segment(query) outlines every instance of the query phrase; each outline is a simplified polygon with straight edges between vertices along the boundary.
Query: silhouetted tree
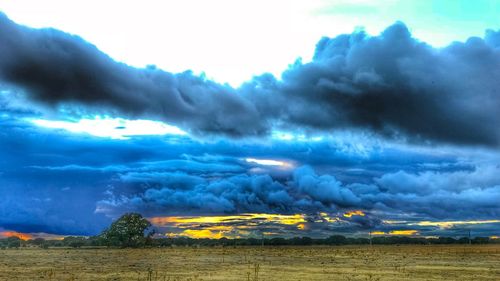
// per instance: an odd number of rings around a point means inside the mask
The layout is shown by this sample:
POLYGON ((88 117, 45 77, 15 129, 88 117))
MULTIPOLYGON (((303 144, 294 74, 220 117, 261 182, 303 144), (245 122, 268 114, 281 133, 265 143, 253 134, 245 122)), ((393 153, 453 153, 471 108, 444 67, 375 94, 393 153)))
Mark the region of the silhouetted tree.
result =
POLYGON ((128 247, 141 247, 146 245, 147 238, 153 236, 153 231, 146 232, 151 226, 150 222, 139 214, 135 213, 127 213, 114 222, 113 222, 111 226, 100 235, 100 237, 105 245, 109 246, 128 247))

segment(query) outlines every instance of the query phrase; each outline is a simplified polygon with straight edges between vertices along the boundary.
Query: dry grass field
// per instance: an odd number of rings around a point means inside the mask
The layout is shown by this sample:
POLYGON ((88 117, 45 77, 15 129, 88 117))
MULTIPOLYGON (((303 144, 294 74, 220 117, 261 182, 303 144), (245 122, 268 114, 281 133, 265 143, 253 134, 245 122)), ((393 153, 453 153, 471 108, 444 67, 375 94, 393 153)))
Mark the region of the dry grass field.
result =
POLYGON ((263 247, 187 248, 183 247, 154 249, 38 249, 0 250, 0 280, 168 280, 172 281, 191 280, 344 280, 473 280, 500 280, 500 245, 471 246, 465 245, 446 245, 444 246, 396 246, 292 247, 263 247))

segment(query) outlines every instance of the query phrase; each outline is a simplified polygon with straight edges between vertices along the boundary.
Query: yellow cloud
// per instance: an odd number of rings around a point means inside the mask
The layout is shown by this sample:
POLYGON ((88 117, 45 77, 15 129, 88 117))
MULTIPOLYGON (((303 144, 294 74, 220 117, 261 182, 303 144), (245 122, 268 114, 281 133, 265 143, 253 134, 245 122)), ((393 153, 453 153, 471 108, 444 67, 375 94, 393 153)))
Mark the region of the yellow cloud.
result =
POLYGON ((280 214, 274 214, 251 213, 247 214, 220 216, 183 216, 153 217, 149 219, 152 224, 159 227, 174 227, 183 231, 177 234, 173 233, 167 233, 166 236, 186 236, 194 238, 215 238, 228 237, 235 238, 248 235, 254 230, 264 223, 268 223, 268 226, 278 227, 287 225, 294 226, 301 230, 306 228, 306 220, 305 215, 301 214, 284 215, 280 214))
POLYGON ((393 235, 408 236, 415 235, 419 233, 417 230, 392 230, 394 231, 387 232, 379 231, 375 231, 371 232, 371 235, 393 235))
POLYGON ((418 231, 416 230, 394 230, 389 232, 390 235, 398 235, 409 236, 418 234, 418 231))
POLYGON ((470 221, 423 221, 412 224, 408 224, 410 225, 429 226, 436 226, 443 229, 451 228, 457 225, 466 225, 483 224, 496 223, 500 223, 500 220, 472 220, 470 221))
POLYGON ((222 232, 211 232, 213 231, 207 229, 197 230, 187 229, 182 232, 180 236, 186 236, 192 238, 205 238, 218 239, 223 237, 222 232))
POLYGON ((343 214, 344 217, 361 216, 365 216, 365 213, 363 211, 359 210, 353 210, 355 211, 350 211, 343 214))
POLYGON ((198 223, 199 224, 212 224, 232 222, 245 221, 260 220, 268 222, 272 222, 280 224, 293 225, 306 222, 304 215, 300 214, 287 215, 275 214, 242 214, 240 215, 216 216, 193 216, 187 217, 183 216, 169 217, 157 217, 149 218, 150 222, 155 225, 160 226, 173 225, 198 223))
MULTIPOLYGON (((336 222, 341 221, 341 219, 337 217, 333 217, 329 216, 330 215, 324 212, 320 212, 322 213, 319 213, 322 218, 324 220, 328 222, 336 222)), ((318 220, 315 222, 317 222, 321 223, 322 221, 322 220, 318 220)))

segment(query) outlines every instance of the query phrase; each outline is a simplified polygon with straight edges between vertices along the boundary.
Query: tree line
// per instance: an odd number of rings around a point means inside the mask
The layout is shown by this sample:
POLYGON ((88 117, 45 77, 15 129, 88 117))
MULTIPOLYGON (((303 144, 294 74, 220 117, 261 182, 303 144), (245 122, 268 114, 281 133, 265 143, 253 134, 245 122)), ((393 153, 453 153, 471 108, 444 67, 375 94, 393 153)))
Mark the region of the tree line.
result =
POLYGON ((289 238, 236 238, 232 239, 224 238, 217 239, 180 237, 172 238, 153 238, 155 233, 151 228, 151 223, 139 214, 133 213, 128 213, 119 218, 118 220, 112 223, 110 227, 97 236, 86 237, 68 236, 61 240, 47 240, 40 238, 32 239, 24 241, 17 237, 11 237, 0 239, 0 248, 39 247, 43 248, 56 247, 70 247, 74 248, 89 247, 116 247, 127 248, 150 247, 195 246, 276 246, 299 245, 303 246, 312 245, 383 245, 416 244, 426 245, 427 244, 490 244, 495 243, 500 244, 500 239, 492 239, 488 237, 477 237, 473 238, 463 237, 459 238, 447 237, 430 238, 420 237, 392 236, 378 236, 370 238, 347 237, 342 235, 333 235, 326 238, 297 237, 289 238))

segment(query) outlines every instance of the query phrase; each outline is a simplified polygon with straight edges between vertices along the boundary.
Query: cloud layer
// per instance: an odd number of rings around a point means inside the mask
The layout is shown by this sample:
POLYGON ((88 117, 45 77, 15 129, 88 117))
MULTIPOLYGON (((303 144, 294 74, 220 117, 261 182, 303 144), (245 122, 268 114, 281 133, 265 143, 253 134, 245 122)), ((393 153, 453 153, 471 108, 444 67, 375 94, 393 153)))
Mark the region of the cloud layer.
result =
POLYGON ((237 90, 189 73, 172 74, 153 67, 137 69, 115 61, 81 38, 51 29, 32 29, 15 24, 4 15, 0 15, 0 78, 6 83, 23 91, 27 98, 52 107, 77 106, 76 112, 94 112, 162 120, 177 125, 191 133, 239 136, 255 136, 268 134, 274 129, 292 129, 305 131, 369 130, 385 136, 423 141, 430 141, 498 146, 500 138, 500 132, 497 125, 500 103, 497 78, 500 74, 500 33, 489 30, 484 38, 471 38, 463 43, 457 42, 439 50, 413 38, 404 23, 396 23, 377 36, 370 36, 362 31, 330 38, 323 38, 318 42, 313 60, 307 63, 297 62, 289 67, 279 79, 267 74, 255 77, 237 90))
MULTIPOLYGON (((224 140, 208 143, 185 136, 151 136, 131 138, 127 140, 111 139, 41 128, 5 109, 0 116, 0 218, 0 227, 19 232, 43 232, 55 234, 96 234, 124 212, 137 211, 149 217, 235 215, 244 213, 303 214, 308 218, 303 231, 296 225, 281 229, 279 225, 265 226, 268 231, 282 229, 284 233, 321 236, 332 232, 355 233, 371 228, 387 231, 409 228, 431 231, 437 227, 408 224, 423 221, 446 221, 491 220, 499 217, 500 183, 499 154, 488 150, 486 154, 461 150, 458 156, 457 151, 444 148, 423 150, 418 147, 397 147, 388 143, 368 146, 363 149, 353 146, 349 141, 343 142, 328 138, 320 141, 302 142, 275 140, 269 143, 237 142, 224 140), (368 215, 337 221, 323 219, 320 213, 337 214, 361 209, 368 215), (283 166, 275 166, 246 161, 247 158, 279 160, 291 164, 283 166), (385 224, 385 220, 406 222, 392 226, 385 224)), ((485 226, 483 233, 493 235, 497 225, 485 226)))
MULTIPOLYGON (((415 174, 403 171, 389 172, 375 179, 369 184, 358 183, 342 183, 330 174, 318 175, 310 166, 303 166, 294 170, 289 181, 282 182, 275 180, 268 175, 258 175, 238 174, 234 176, 213 179, 181 173, 145 173, 140 176, 134 174, 146 188, 137 188, 135 194, 127 195, 118 193, 98 203, 98 211, 114 215, 128 211, 137 211, 151 216, 189 214, 197 215, 210 214, 269 213, 284 214, 330 212, 336 212, 340 210, 357 209, 382 211, 396 215, 400 212, 404 214, 415 214, 428 220, 465 219, 485 219, 499 217, 500 213, 497 203, 500 199, 500 168, 492 166, 479 166, 473 171, 434 172, 428 171, 415 174)), ((125 181, 130 181, 129 177, 125 175, 125 181)))

